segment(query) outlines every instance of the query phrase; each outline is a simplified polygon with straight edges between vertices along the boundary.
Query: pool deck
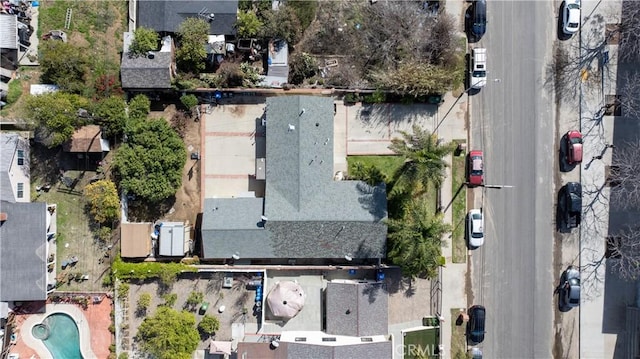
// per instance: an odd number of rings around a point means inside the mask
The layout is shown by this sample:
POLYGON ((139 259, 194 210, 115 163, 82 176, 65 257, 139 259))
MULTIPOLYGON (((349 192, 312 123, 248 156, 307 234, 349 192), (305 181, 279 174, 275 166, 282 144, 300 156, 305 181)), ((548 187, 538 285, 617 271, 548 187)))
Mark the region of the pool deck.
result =
POLYGON ((16 344, 11 348, 10 353, 19 354, 21 358, 50 359, 51 354, 42 341, 34 337, 31 330, 33 326, 40 323, 48 316, 55 313, 64 313, 73 318, 78 327, 81 353, 85 359, 100 358, 108 358, 112 335, 109 331, 111 304, 110 300, 105 299, 101 304, 91 305, 85 310, 74 304, 46 304, 46 313, 20 315, 18 320, 20 328, 16 344))

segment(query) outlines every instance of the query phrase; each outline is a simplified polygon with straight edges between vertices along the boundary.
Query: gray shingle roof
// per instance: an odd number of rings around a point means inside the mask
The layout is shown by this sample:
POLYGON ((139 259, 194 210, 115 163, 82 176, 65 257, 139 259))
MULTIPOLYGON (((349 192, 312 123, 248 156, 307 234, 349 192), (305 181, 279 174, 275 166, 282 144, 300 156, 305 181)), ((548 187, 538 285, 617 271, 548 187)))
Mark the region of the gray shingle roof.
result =
POLYGON ((267 99, 266 166, 266 185, 263 211, 262 199, 217 199, 205 200, 202 231, 204 258, 228 258, 235 252, 243 258, 342 258, 347 254, 354 258, 384 258, 387 228, 383 221, 386 217, 386 193, 384 185, 373 187, 359 181, 333 181, 333 101, 329 98, 306 96, 286 96, 267 99), (265 231, 257 225, 263 212, 268 220, 264 225, 265 231))
POLYGON ((260 198, 213 198, 204 200, 203 218, 201 227, 203 244, 203 258, 230 258, 236 253, 242 258, 273 258, 271 241, 268 232, 257 224, 261 222, 262 209, 264 200, 260 198))
POLYGON ((46 299, 46 276, 47 272, 46 265, 46 204, 41 202, 27 203, 12 203, 0 200, 0 212, 7 213, 8 219, 0 225, 0 301, 33 301, 46 299))
POLYGON ((215 14, 214 20, 210 22, 210 34, 219 35, 231 35, 236 33, 234 27, 237 17, 238 0, 232 0, 186 1, 166 0, 138 0, 137 18, 137 27, 141 26, 154 29, 159 32, 177 32, 181 23, 186 19, 190 17, 198 17, 198 14, 202 11, 215 14))
POLYGON ((309 96, 286 96, 267 99, 266 166, 265 215, 272 221, 363 221, 376 222, 386 217, 386 194, 383 187, 371 187, 359 181, 334 181, 333 162, 333 100, 329 98, 309 96))
POLYGON ((237 349, 238 357, 249 359, 317 359, 321 358, 334 359, 385 359, 392 358, 393 343, 389 340, 384 342, 365 342, 359 344, 332 346, 326 346, 303 343, 285 342, 280 341, 279 346, 276 350, 270 349, 270 343, 260 343, 240 342, 237 349))
POLYGON ((18 149, 24 150, 25 158, 25 163, 22 167, 22 170, 26 171, 27 177, 29 176, 29 142, 16 133, 8 133, 2 132, 0 135, 0 200, 15 202, 16 200, 9 172, 11 168, 18 149))
POLYGON ((385 335, 388 331, 388 294, 382 283, 344 283, 328 282, 326 290, 326 333, 336 335, 366 336, 377 335, 385 335))
POLYGON ((172 54, 168 52, 154 52, 154 59, 142 56, 138 57, 130 57, 128 53, 123 53, 121 65, 121 77, 122 87, 126 89, 166 89, 171 88, 171 76, 172 54))
POLYGON ((393 345, 391 341, 366 343, 352 345, 330 346, 326 346, 298 343, 286 343, 287 355, 287 359, 313 359, 320 358, 343 359, 365 359, 392 358, 393 345))

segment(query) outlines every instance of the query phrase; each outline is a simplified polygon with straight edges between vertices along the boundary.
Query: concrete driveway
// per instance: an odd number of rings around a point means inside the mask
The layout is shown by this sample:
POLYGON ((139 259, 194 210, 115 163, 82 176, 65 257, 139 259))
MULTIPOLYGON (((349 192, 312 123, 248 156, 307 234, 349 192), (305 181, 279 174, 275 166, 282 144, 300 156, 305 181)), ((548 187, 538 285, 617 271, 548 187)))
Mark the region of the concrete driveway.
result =
MULTIPOLYGON (((264 181, 255 181, 255 158, 265 158, 265 147, 264 128, 261 121, 266 103, 257 104, 227 104, 211 108, 202 115, 202 159, 204 163, 202 177, 202 193, 204 198, 230 198, 250 195, 252 191, 257 198, 264 196, 264 181)), ((413 125, 417 123, 421 128, 431 131, 437 126, 438 118, 437 107, 433 105, 421 104, 404 105, 400 104, 362 104, 346 105, 341 101, 335 101, 336 109, 334 120, 334 172, 341 171, 346 173, 348 168, 346 159, 347 155, 390 155, 394 154, 388 148, 392 138, 401 137, 400 131, 412 132, 413 125)))
POLYGON ((257 198, 264 196, 264 181, 255 181, 255 158, 264 158, 265 148, 264 127, 260 124, 265 104, 243 105, 230 104, 221 106, 213 107, 202 116, 202 159, 203 163, 202 180, 202 190, 204 198, 227 198, 247 196, 253 191, 257 198))

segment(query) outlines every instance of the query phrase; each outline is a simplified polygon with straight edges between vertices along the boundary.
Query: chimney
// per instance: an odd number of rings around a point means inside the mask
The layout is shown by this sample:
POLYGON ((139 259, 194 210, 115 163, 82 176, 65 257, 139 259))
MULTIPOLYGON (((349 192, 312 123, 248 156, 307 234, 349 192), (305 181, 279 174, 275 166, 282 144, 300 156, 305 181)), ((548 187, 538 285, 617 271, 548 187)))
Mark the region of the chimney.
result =
POLYGON ((0 212, 0 222, 3 222, 7 220, 8 218, 8 214, 5 212, 0 212))

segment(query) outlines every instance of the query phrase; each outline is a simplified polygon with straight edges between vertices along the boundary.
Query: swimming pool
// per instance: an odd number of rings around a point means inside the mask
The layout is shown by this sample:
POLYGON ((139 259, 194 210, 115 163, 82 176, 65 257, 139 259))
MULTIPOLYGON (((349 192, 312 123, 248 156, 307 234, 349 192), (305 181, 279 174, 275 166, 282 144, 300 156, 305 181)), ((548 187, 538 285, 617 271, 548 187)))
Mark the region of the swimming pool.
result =
POLYGON ((43 322, 32 327, 32 333, 35 338, 42 340, 54 359, 83 359, 80 350, 80 346, 79 333, 77 325, 73 318, 66 314, 62 313, 55 313, 46 317, 43 322))

